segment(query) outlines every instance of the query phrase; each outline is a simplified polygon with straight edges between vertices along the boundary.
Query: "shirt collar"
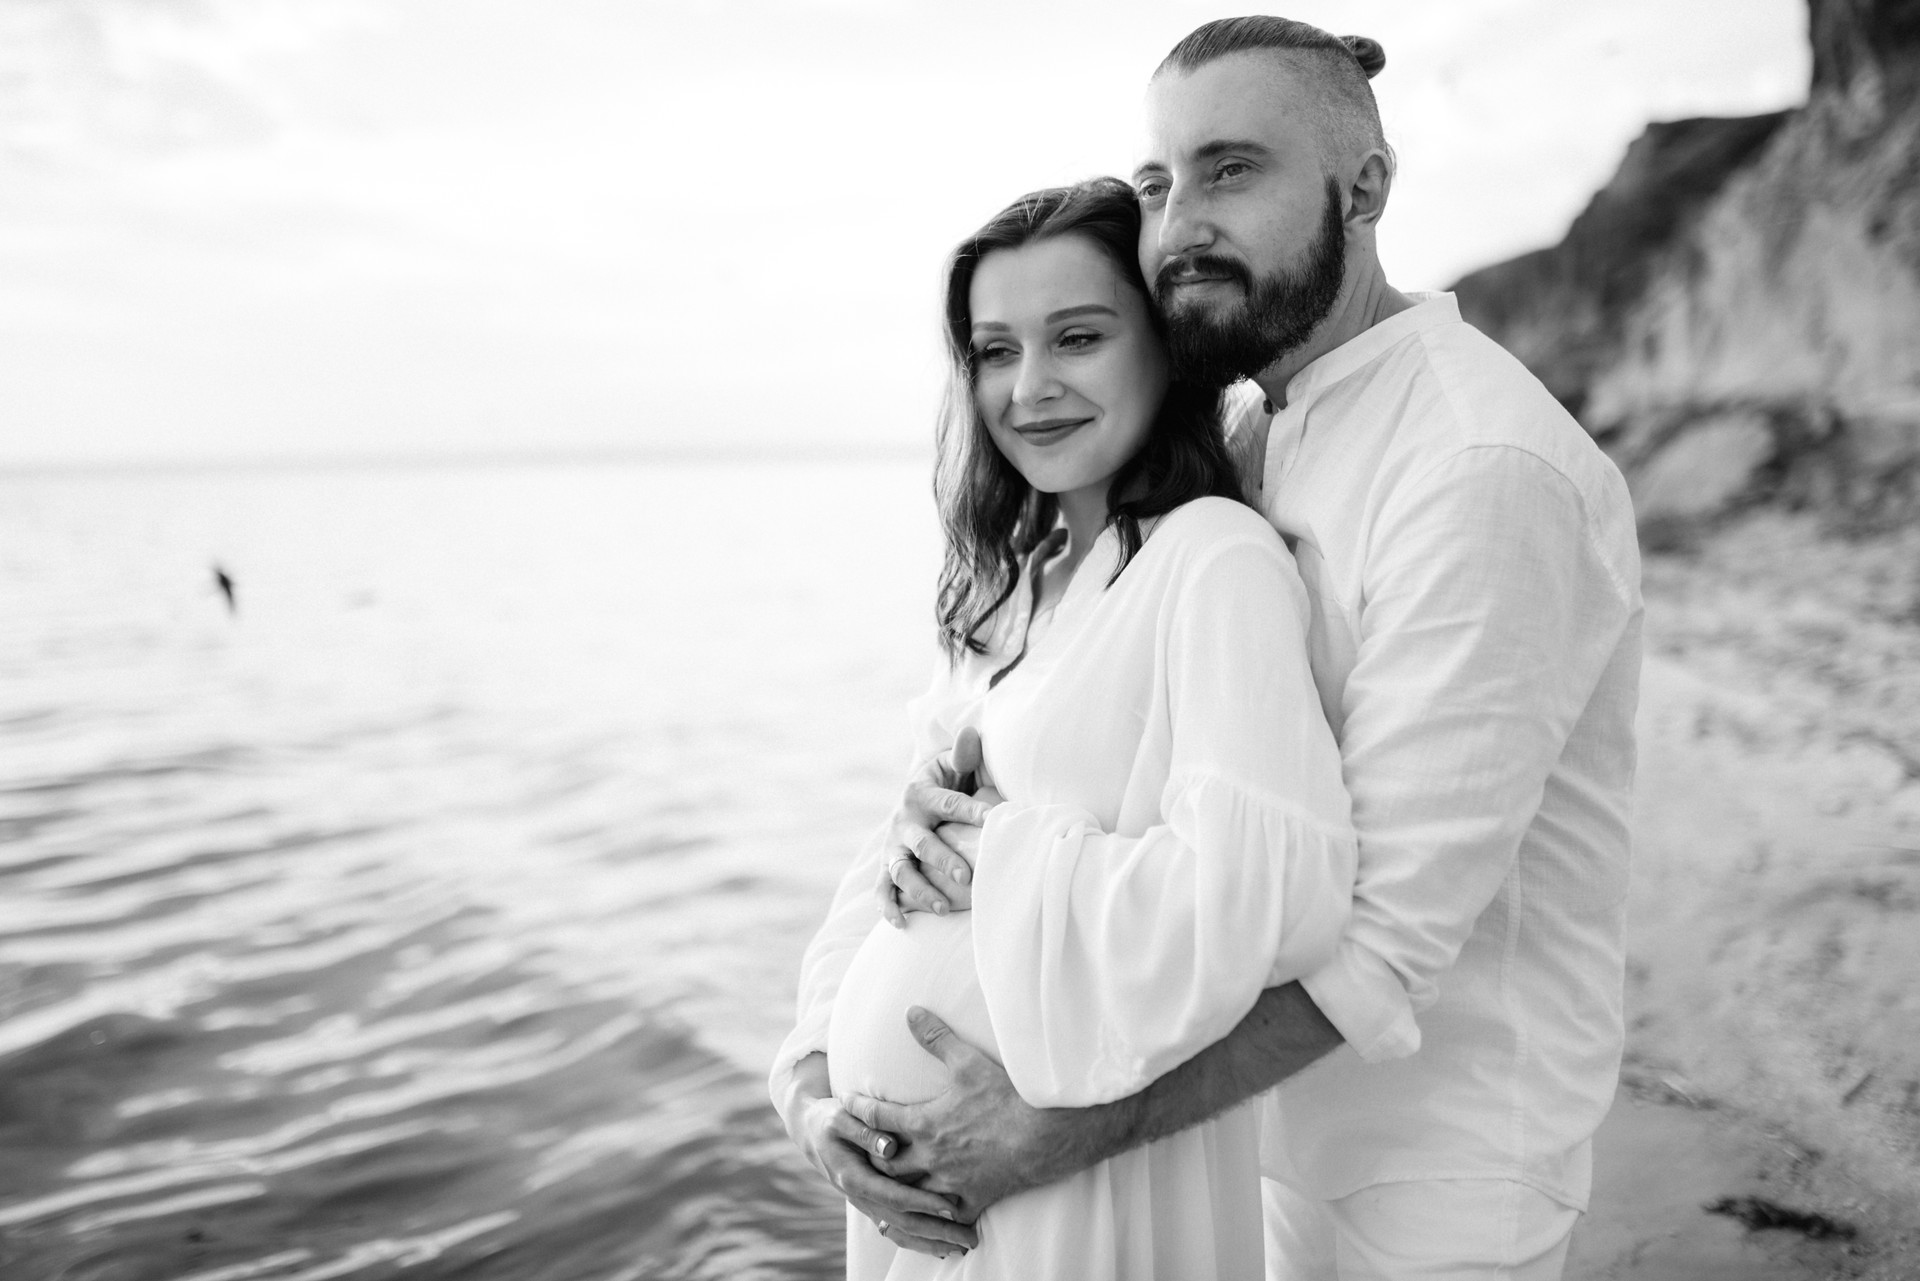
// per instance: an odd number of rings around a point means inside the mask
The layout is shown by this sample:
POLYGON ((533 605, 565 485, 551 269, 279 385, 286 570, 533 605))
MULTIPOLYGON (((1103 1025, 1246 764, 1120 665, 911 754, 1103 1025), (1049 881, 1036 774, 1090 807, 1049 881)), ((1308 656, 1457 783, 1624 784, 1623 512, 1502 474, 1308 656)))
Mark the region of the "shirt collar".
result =
POLYGON ((1287 384, 1286 397, 1289 407, 1300 404, 1382 356, 1391 349, 1414 335, 1439 325, 1460 321, 1455 295, 1443 292, 1415 292, 1408 295, 1416 301, 1414 305, 1368 328, 1338 347, 1322 355, 1297 373, 1287 384))

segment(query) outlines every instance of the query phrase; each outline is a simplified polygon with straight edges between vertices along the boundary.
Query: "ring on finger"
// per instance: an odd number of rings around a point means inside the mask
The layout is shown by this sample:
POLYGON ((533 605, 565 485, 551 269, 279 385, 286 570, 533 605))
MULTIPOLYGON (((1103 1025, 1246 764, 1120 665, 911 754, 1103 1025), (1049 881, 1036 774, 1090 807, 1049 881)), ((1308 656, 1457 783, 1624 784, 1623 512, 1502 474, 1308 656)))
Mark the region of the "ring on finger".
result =
POLYGON ((889 1229, 889 1224, 883 1219, 876 1221, 876 1226, 880 1235, 885 1236, 889 1229))
POLYGON ((915 861, 915 856, 910 852, 902 852, 899 856, 889 860, 886 870, 890 880, 895 877, 898 866, 915 861))

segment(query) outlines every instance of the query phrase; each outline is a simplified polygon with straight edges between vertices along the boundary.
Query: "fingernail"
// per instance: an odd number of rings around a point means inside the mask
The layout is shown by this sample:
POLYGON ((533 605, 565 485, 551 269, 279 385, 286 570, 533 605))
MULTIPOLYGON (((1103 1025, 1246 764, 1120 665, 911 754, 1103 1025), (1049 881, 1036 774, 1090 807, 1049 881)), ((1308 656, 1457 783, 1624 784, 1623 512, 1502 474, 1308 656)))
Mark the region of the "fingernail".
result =
POLYGON ((954 879, 957 883, 966 884, 970 882, 971 873, 969 869, 963 867, 956 870, 954 874, 954 879))
POLYGON ((878 1155, 884 1158, 892 1156, 893 1140, 883 1137, 876 1141, 876 1151, 878 1155))
POLYGON ((941 1211, 938 1216, 950 1222, 957 1222, 957 1218, 954 1212, 950 1211, 941 1211))
POLYGON ((933 905, 933 911, 936 915, 940 915, 944 916, 948 910, 947 904, 943 901, 936 901, 933 905))

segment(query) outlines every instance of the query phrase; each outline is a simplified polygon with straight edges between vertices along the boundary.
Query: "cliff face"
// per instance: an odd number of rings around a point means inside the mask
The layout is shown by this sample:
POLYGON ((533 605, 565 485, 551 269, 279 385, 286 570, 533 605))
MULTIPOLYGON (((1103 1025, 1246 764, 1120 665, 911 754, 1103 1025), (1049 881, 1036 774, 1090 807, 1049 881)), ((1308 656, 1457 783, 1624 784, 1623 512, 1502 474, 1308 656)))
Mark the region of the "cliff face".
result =
POLYGON ((1644 522, 1697 519, 1750 499, 1772 497, 1878 522, 1920 516, 1920 0, 1810 0, 1814 71, 1808 103, 1795 111, 1751 118, 1690 120, 1650 126, 1560 245, 1476 272, 1456 284, 1464 314, 1530 365, 1623 465, 1644 522))

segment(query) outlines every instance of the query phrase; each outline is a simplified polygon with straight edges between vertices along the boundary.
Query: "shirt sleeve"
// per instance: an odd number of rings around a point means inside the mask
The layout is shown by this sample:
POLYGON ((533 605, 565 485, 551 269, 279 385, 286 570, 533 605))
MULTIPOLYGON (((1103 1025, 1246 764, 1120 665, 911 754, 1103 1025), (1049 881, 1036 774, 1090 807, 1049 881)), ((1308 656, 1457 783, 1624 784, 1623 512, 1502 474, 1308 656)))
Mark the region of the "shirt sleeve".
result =
POLYGON ((1434 1001, 1438 983, 1512 868, 1521 841, 1539 808, 1547 780, 1636 609, 1638 590, 1615 571, 1578 490, 1562 473, 1523 449, 1485 445, 1451 456, 1386 500, 1375 524, 1365 576, 1356 661, 1343 693, 1341 746, 1361 848, 1351 924, 1331 963, 1302 980, 1309 995, 1362 1057, 1374 1062, 1413 1053, 1421 1042, 1415 1015, 1434 1001))
POLYGON ((1128 1096, 1231 1031, 1267 985, 1310 972, 1330 958, 1345 925, 1356 854, 1336 748, 1317 699, 1306 661, 1305 591, 1277 538, 1229 542, 1189 569, 1161 623, 1172 752, 1157 825, 1132 838, 1105 833, 1091 813, 1071 805, 1002 804, 992 811, 983 832, 974 884, 975 961, 1000 1054, 1016 1091, 1036 1107, 1085 1106, 1128 1096))
MULTIPOLYGON (((768 1086, 775 1106, 783 1116, 795 1066, 810 1054, 826 1051, 831 1011, 841 983, 857 951, 880 918, 872 896, 882 868, 888 823, 883 822, 865 841, 839 883, 826 919, 809 943, 802 960, 794 1026, 775 1055, 768 1086)), ((907 706, 913 744, 909 779, 930 760, 950 748, 967 713, 968 695, 964 678, 941 657, 927 691, 907 706)))

